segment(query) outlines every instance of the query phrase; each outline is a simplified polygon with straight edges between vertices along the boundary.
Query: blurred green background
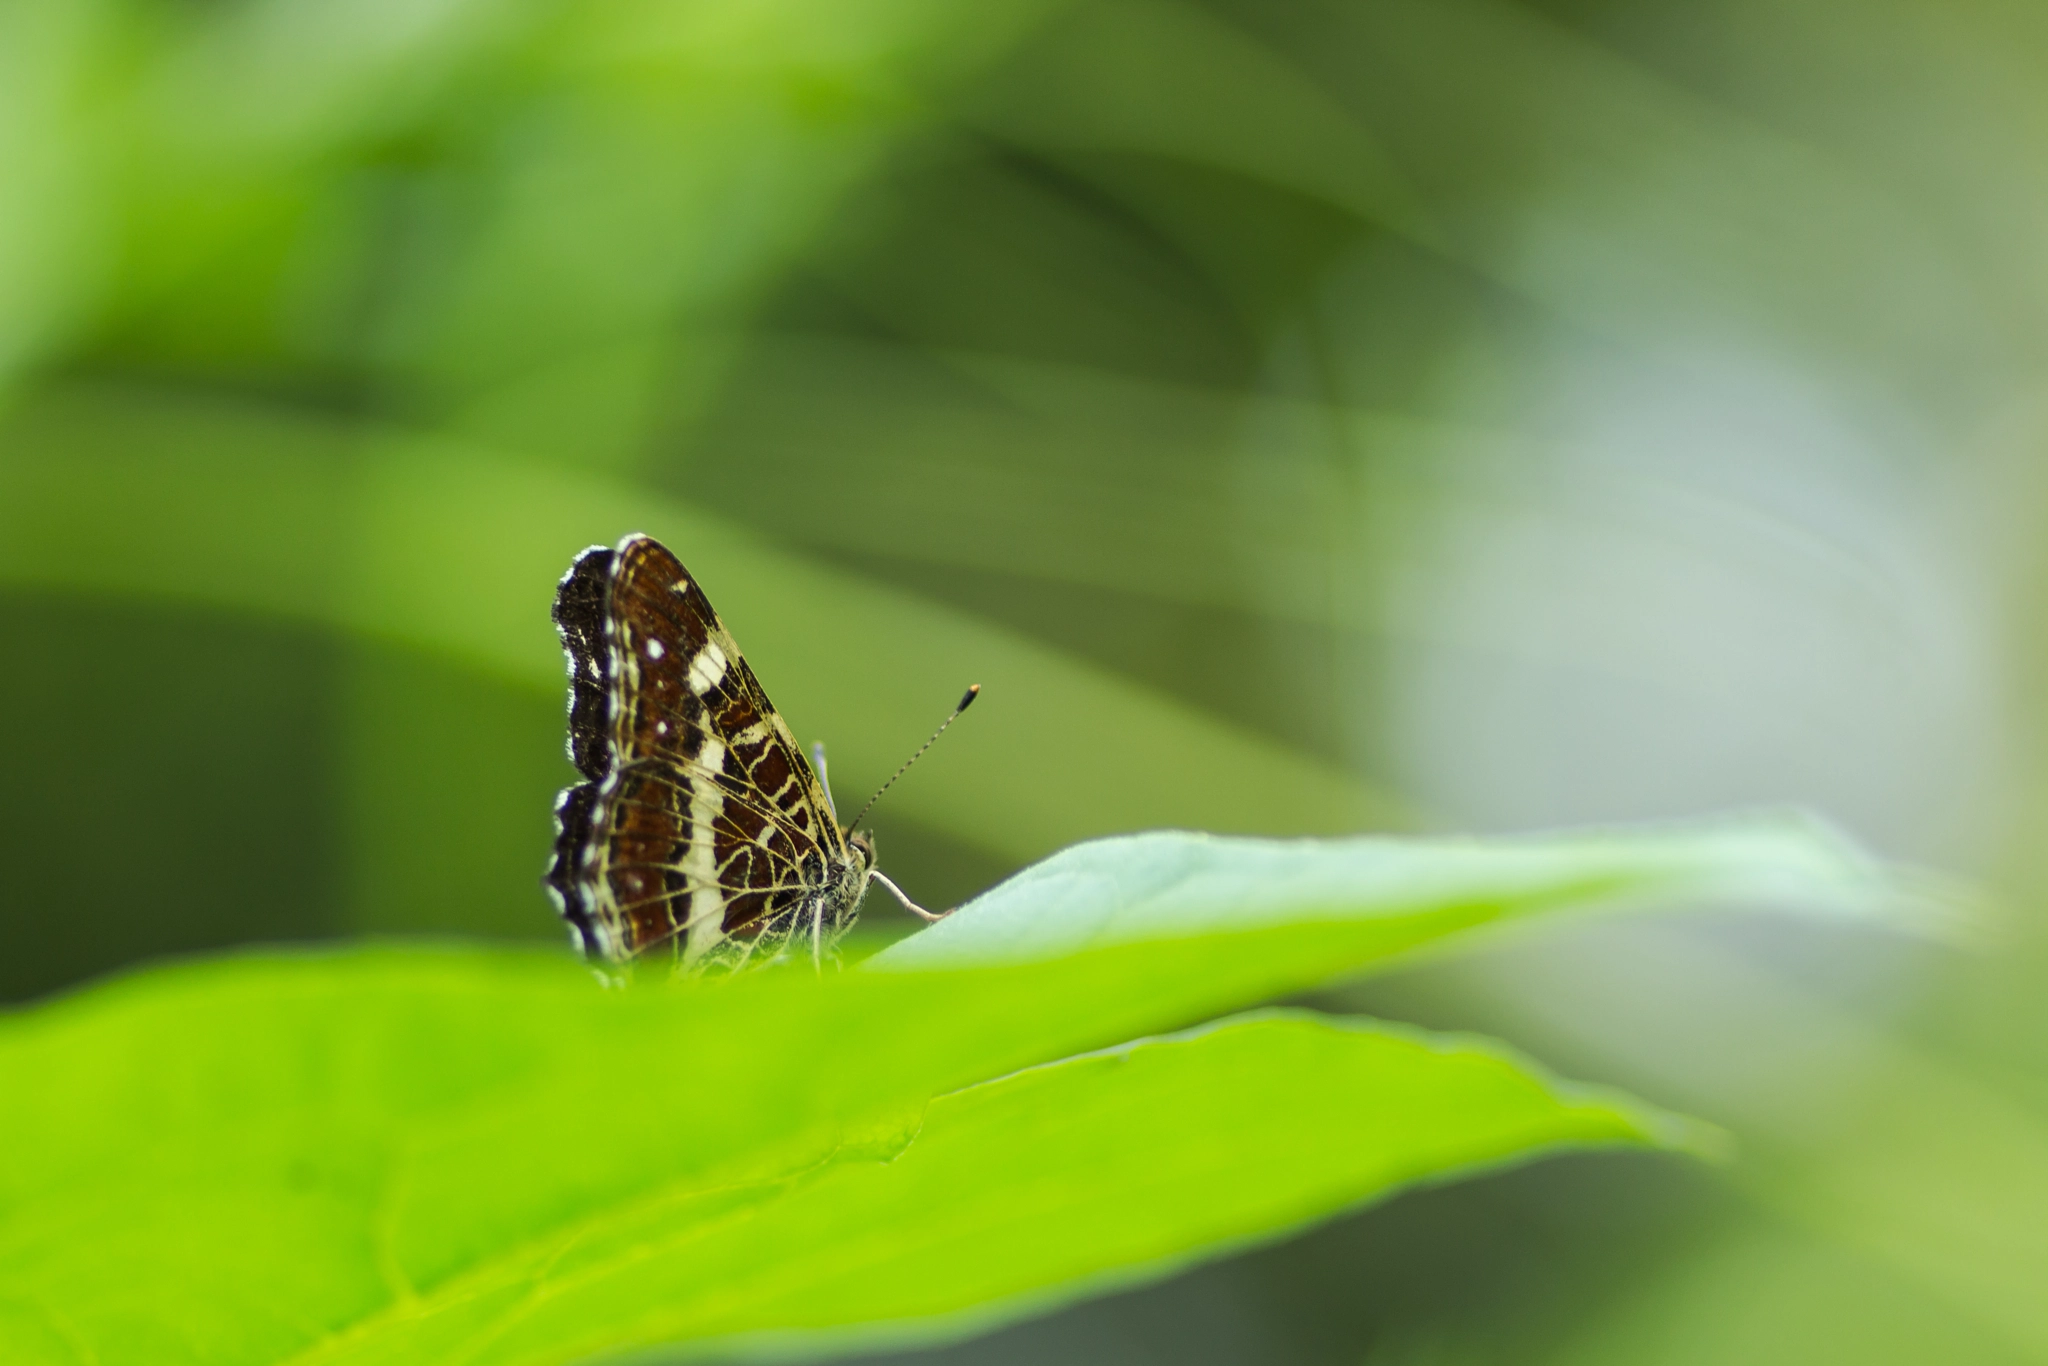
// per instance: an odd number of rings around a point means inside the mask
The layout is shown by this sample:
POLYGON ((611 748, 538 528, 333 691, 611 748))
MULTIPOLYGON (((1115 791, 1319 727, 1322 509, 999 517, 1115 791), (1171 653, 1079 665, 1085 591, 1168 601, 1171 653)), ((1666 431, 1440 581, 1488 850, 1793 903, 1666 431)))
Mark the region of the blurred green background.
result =
MULTIPOLYGON (((1602 925, 1353 988, 1332 1003, 1506 1035, 1570 1074, 1622 1083, 1735 1128, 1745 1156, 1720 1173, 1649 1158, 1576 1159, 1422 1195, 1171 1281, 908 1360, 1451 1363, 2048 1361, 2048 962, 2039 928, 2048 369, 2048 15, 2025 3, 1756 3, 888 0, 0 0, 0 863, 0 998, 25 1001, 137 960, 252 942, 414 932, 560 937, 538 887, 562 759, 562 667, 546 614, 555 579, 582 545, 646 529, 692 564, 801 737, 827 739, 842 800, 875 786, 973 680, 988 697, 879 811, 884 867, 929 904, 949 904, 1073 838, 1158 825, 1271 832, 1533 829, 1793 800, 1816 806, 1883 853, 1983 878, 2009 907, 1989 942, 1958 953, 1811 927, 1602 925)), ((907 928, 877 906, 870 937, 907 928)))

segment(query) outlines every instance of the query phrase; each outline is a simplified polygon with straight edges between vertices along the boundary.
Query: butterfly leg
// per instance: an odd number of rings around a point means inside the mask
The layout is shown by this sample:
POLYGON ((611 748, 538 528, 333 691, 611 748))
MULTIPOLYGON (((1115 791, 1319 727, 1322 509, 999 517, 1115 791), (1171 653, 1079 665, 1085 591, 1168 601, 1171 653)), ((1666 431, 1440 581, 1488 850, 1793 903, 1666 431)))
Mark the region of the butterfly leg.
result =
POLYGON ((887 889, 909 913, 928 923, 934 923, 952 912, 932 913, 913 902, 894 882, 877 870, 871 873, 871 878, 887 889))

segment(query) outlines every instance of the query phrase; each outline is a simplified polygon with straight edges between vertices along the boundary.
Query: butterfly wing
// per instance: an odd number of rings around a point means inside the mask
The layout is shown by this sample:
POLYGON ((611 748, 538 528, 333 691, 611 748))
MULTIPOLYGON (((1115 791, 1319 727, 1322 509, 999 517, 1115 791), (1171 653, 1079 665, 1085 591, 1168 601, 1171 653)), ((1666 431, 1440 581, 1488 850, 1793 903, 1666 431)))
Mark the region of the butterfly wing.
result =
POLYGON ((739 964, 797 931, 806 903, 841 876, 851 860, 820 783, 693 576, 665 546, 643 535, 583 553, 561 583, 554 611, 571 671, 569 756, 588 781, 564 791, 556 807, 561 828, 547 882, 587 953, 620 962, 664 944, 685 968, 739 964))

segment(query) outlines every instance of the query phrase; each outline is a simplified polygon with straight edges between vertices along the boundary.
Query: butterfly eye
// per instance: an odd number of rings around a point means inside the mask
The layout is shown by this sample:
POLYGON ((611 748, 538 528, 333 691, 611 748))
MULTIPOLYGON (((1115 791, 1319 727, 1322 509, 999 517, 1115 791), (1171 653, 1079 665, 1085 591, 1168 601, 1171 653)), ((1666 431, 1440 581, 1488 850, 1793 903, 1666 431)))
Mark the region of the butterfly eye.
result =
POLYGON ((848 839, 848 847, 860 857, 864 868, 872 868, 875 863, 874 849, 871 837, 866 834, 852 834, 848 839))

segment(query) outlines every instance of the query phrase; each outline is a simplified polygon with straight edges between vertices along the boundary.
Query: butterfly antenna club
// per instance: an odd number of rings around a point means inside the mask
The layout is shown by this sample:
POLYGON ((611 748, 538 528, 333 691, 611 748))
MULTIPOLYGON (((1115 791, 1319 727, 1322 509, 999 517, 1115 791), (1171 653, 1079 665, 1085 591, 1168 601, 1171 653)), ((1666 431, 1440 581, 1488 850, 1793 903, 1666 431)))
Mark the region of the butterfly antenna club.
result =
POLYGON ((846 827, 849 833, 857 829, 868 813, 881 798, 938 739, 947 729, 978 697, 982 686, 977 683, 969 687, 949 716, 918 749, 876 792, 861 809, 853 822, 846 827))

